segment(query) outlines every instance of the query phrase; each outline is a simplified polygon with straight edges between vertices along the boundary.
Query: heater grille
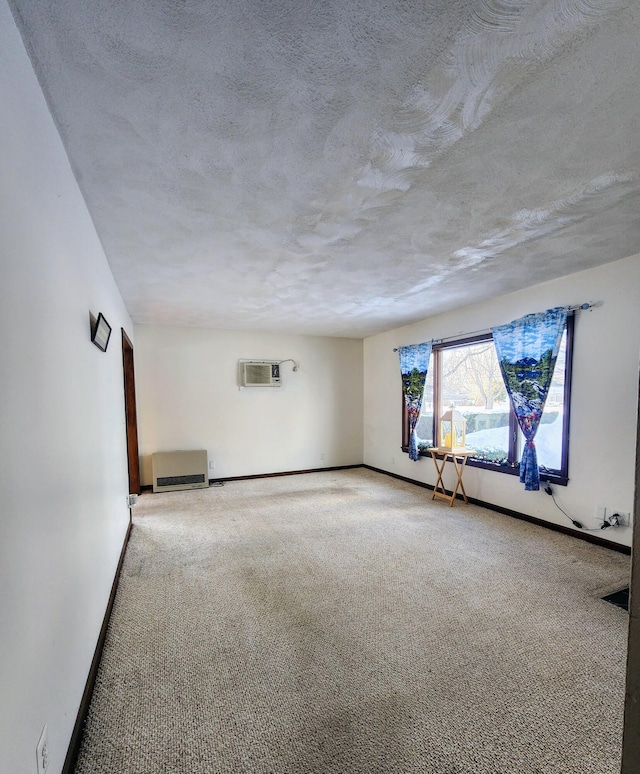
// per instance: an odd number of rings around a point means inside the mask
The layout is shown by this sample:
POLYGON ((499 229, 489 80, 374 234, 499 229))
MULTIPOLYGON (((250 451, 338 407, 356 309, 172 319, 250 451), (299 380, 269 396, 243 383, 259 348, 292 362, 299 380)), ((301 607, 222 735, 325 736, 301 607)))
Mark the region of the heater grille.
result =
POLYGON ((157 486, 165 487, 188 484, 205 483, 205 478, 204 474, 195 474, 193 475, 167 476, 157 478, 157 486))

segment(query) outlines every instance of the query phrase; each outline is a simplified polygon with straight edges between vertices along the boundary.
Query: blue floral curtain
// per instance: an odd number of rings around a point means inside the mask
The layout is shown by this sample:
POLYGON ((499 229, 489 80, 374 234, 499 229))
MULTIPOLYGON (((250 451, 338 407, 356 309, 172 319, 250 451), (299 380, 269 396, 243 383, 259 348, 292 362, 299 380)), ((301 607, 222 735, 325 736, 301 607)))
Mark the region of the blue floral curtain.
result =
POLYGON ((420 344, 406 346, 398 349, 404 394, 409 420, 410 435, 409 444, 409 458, 415 461, 419 459, 415 429, 419 418, 423 397, 424 389, 432 347, 432 341, 420 344))
POLYGON ((558 307, 542 313, 531 314, 503 326, 492 328, 493 337, 504 382, 520 427, 525 438, 525 444, 520 465, 520 480, 528 491, 539 490, 539 471, 534 440, 539 424, 554 370, 561 338, 566 324, 567 307, 558 307))

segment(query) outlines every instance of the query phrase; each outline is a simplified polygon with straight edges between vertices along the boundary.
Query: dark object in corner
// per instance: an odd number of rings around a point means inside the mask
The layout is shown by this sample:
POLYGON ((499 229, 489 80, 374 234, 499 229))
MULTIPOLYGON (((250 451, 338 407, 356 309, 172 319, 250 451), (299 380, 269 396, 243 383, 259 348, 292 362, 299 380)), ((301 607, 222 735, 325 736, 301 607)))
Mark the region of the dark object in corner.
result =
POLYGON ((619 591, 602 597, 603 600, 611 603, 627 611, 629 610, 629 586, 619 591))

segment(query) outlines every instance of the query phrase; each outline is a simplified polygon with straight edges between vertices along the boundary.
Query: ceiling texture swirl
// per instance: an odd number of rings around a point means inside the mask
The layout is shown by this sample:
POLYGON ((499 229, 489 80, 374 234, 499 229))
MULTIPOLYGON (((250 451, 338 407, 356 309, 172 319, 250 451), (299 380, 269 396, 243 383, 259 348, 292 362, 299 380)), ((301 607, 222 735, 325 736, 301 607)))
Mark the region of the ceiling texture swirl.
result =
POLYGON ((640 4, 635 0, 139 0, 10 0, 10 4, 119 288, 134 322, 337 336, 362 337, 640 252, 640 4))

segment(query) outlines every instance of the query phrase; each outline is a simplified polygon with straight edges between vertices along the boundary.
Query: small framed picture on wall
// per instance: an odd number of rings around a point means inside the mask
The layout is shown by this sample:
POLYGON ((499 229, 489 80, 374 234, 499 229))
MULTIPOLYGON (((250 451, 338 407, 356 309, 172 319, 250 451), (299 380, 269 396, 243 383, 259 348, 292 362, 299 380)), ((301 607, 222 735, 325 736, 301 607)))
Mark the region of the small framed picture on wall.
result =
POLYGON ((112 328, 104 317, 102 313, 99 314, 92 331, 91 339, 96 346, 104 352, 106 352, 112 328))

